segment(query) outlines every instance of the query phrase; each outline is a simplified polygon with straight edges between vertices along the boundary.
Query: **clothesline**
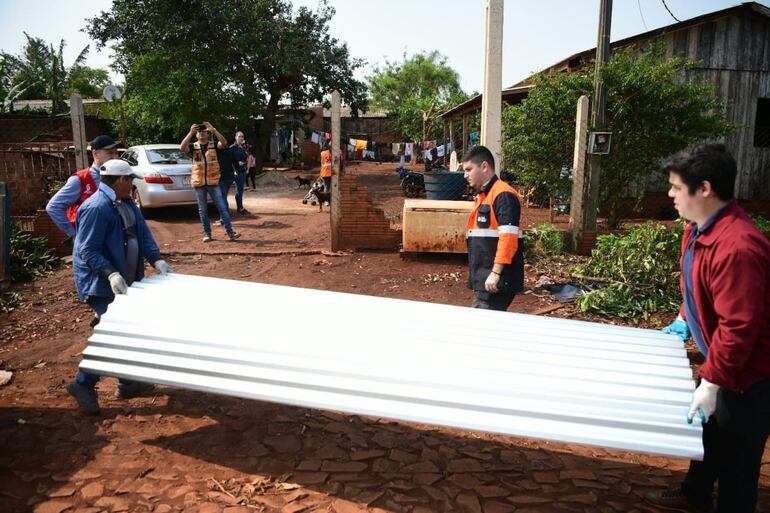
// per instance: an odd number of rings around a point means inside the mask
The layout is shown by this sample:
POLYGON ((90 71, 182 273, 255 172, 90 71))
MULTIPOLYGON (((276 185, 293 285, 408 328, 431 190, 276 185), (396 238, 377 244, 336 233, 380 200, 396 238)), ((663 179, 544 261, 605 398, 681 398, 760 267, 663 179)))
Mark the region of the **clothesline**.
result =
MULTIPOLYGON (((451 141, 446 144, 439 144, 440 140, 434 140, 402 142, 378 142, 367 139, 347 138, 343 138, 343 141, 347 140, 347 151, 356 153, 358 157, 367 158, 367 157, 376 158, 378 154, 383 154, 381 150, 384 148, 390 148, 392 155, 397 156, 402 155, 411 158, 415 152, 419 152, 424 160, 431 160, 443 157, 452 151, 453 145, 451 141)), ((329 144, 331 137, 330 133, 317 130, 313 130, 311 137, 311 142, 321 145, 322 140, 324 145, 329 144)), ((478 141, 478 132, 474 132, 470 134, 470 140, 473 144, 475 134, 478 141)))

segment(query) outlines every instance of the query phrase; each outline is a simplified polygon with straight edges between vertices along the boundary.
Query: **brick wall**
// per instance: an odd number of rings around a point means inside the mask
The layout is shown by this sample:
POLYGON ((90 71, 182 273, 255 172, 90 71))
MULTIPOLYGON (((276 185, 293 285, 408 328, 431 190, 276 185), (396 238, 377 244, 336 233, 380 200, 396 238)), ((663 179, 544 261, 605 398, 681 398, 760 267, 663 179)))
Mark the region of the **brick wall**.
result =
POLYGON ((7 183, 11 199, 11 216, 34 215, 38 209, 44 208, 49 198, 47 190, 51 181, 66 179, 75 169, 74 152, 60 152, 44 151, 52 148, 38 147, 34 151, 23 150, 17 151, 0 148, 0 180, 7 183))
POLYGON ((37 210, 32 232, 35 237, 46 237, 46 246, 55 251, 61 256, 71 255, 72 249, 64 245, 63 242, 67 237, 52 221, 45 210, 37 210))
POLYGON ((339 206, 332 206, 339 209, 341 222, 338 228, 338 239, 342 249, 398 249, 401 241, 401 232, 390 227, 390 223, 381 209, 374 207, 368 193, 368 187, 360 186, 355 175, 343 175, 339 181, 341 201, 339 206))

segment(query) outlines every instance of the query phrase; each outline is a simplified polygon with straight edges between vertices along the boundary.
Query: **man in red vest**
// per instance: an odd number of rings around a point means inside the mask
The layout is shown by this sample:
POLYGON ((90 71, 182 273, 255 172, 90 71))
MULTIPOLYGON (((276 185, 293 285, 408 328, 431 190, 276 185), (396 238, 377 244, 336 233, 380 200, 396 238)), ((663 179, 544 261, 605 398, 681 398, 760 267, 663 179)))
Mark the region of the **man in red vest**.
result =
POLYGON ((91 167, 83 169, 70 176, 64 186, 51 198, 46 206, 47 213, 60 230, 69 237, 64 243, 71 246, 75 235, 75 222, 77 210, 83 202, 97 191, 100 181, 100 166, 109 160, 117 158, 117 144, 109 135, 100 135, 90 142, 88 149, 92 152, 93 162, 91 167))
POLYGON ((463 168, 466 180, 476 192, 475 204, 467 225, 467 239, 469 266, 468 287, 474 291, 473 308, 506 311, 517 293, 523 290, 524 273, 523 268, 523 243, 519 226, 521 210, 520 197, 514 189, 496 176, 494 158, 491 152, 484 146, 476 146, 463 156, 463 168))

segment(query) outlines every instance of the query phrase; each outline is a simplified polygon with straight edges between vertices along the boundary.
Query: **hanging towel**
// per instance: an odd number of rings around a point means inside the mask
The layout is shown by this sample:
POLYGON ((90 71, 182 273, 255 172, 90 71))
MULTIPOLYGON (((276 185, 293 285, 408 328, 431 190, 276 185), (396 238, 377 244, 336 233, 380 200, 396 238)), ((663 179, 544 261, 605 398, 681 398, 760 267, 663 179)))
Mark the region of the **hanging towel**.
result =
POLYGON ((365 150, 367 146, 367 142, 366 140, 362 140, 358 139, 360 140, 356 140, 355 145, 356 149, 359 150, 365 150))
POLYGON ((411 158, 413 154, 413 148, 414 144, 410 142, 411 143, 406 143, 405 154, 407 156, 411 158))
POLYGON ((311 137, 311 141, 316 144, 319 144, 319 133, 315 131, 313 131, 311 137))
POLYGON ((439 157, 443 157, 445 152, 445 148, 444 145, 442 145, 437 147, 437 156, 439 157))
POLYGON ((392 143, 392 149, 393 155, 397 155, 399 153, 400 147, 399 143, 392 143))

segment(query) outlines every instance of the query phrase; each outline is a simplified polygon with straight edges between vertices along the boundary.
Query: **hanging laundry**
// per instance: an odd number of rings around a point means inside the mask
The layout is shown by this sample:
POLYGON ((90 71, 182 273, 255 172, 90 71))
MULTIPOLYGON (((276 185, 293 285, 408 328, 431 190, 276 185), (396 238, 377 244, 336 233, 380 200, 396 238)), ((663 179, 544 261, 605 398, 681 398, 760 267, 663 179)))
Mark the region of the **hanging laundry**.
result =
POLYGON ((430 149, 431 147, 431 143, 433 142, 425 140, 427 141, 423 141, 423 149, 426 150, 430 149))
POLYGON ((414 144, 411 142, 407 143, 406 142, 405 155, 411 159, 411 158, 413 154, 413 150, 414 144))
POLYGON ((319 138, 319 133, 315 131, 313 131, 311 137, 311 141, 316 144, 319 144, 320 139, 319 138))
POLYGON ((353 146, 354 148, 356 145, 356 139, 350 138, 348 142, 348 144, 353 146))
POLYGON ((399 143, 392 143, 392 151, 393 155, 399 155, 400 145, 399 143))
POLYGON ((365 150, 367 147, 367 141, 365 140, 359 140, 361 139, 355 141, 357 142, 355 144, 356 150, 365 150))
POLYGON ((429 150, 424 150, 423 153, 423 160, 427 161, 431 161, 432 159, 431 151, 429 150))
POLYGON ((437 147, 437 156, 439 157, 443 157, 445 153, 445 149, 444 145, 442 145, 437 147))
POLYGON ((325 138, 328 140, 332 139, 331 138, 331 133, 324 133, 325 138))

